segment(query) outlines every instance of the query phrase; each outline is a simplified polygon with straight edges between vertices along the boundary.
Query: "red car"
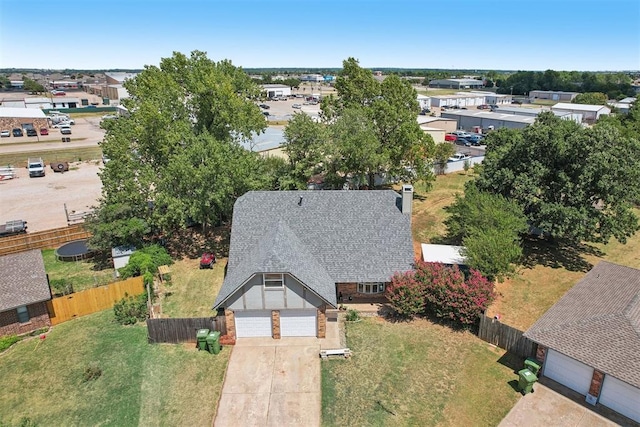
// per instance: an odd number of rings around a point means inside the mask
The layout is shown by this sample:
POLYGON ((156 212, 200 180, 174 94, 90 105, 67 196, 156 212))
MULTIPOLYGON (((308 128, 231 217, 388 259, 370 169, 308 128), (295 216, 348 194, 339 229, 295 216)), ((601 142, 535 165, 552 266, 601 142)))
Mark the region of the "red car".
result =
POLYGON ((214 253, 206 252, 204 254, 203 252, 200 262, 200 269, 209 268, 213 268, 213 264, 214 264, 216 260, 215 255, 214 253))
POLYGON ((457 139, 456 135, 447 133, 446 135, 445 133, 445 141, 448 141, 455 142, 457 139))
POLYGON ((40 135, 48 135, 49 133, 47 128, 41 128, 40 131, 40 135))

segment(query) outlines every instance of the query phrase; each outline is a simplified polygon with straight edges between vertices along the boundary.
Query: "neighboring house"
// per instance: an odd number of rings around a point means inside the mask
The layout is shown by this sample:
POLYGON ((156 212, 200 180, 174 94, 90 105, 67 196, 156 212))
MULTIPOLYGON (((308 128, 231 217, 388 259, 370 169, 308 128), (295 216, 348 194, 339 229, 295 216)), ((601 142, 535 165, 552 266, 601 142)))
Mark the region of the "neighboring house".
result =
POLYGON ((41 252, 39 249, 15 254, 0 256, 0 336, 15 334, 23 334, 51 325, 46 303, 52 298, 41 252))
POLYGON ((588 403, 603 405, 635 421, 640 423, 640 270, 601 261, 537 321, 524 335, 538 344, 538 359, 543 361, 543 375, 585 396, 588 403))
POLYGON ((394 273, 413 269, 414 257, 411 232, 411 208, 414 188, 406 184, 402 190, 402 197, 392 190, 372 191, 294 191, 248 192, 237 200, 234 206, 227 275, 214 305, 213 309, 225 309, 228 334, 240 337, 263 336, 277 338, 288 336, 325 336, 326 308, 336 308, 341 302, 385 302, 384 290, 394 273))
POLYGON ((421 246, 423 262, 436 263, 440 263, 451 266, 455 265, 462 266, 466 266, 466 258, 462 253, 464 247, 460 246, 432 244, 428 244, 422 243, 421 246))

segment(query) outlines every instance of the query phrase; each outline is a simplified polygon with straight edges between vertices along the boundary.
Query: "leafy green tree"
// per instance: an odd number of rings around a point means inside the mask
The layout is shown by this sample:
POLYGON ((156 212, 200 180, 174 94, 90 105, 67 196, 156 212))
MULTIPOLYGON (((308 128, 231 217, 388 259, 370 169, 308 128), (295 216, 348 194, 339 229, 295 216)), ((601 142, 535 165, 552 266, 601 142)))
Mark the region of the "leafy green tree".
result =
POLYGON ((46 92, 46 90, 43 85, 33 80, 28 78, 24 78, 23 83, 24 81, 24 90, 34 93, 41 93, 46 92))
POLYGON ((323 171, 322 166, 328 150, 329 136, 328 130, 326 125, 314 121, 309 115, 302 113, 296 113, 285 128, 284 134, 285 138, 284 151, 288 155, 289 169, 282 180, 282 189, 306 189, 310 177, 323 171))
POLYGON ((433 163, 436 175, 441 175, 445 173, 447 168, 447 160, 455 154, 456 150, 453 144, 449 143, 435 144, 434 157, 433 163))
POLYGON ((634 202, 640 200, 640 142, 636 137, 624 135, 617 126, 607 122, 586 130, 574 122, 560 119, 549 113, 542 113, 533 125, 517 131, 499 130, 489 135, 486 153, 482 170, 477 180, 478 189, 500 195, 517 203, 523 207, 530 224, 557 238, 562 238, 573 242, 586 241, 607 243, 612 236, 623 243, 638 230, 638 219, 632 209, 634 202))
POLYGON ((122 101, 130 113, 128 117, 103 122, 106 134, 101 146, 104 154, 111 159, 101 173, 103 187, 100 205, 88 225, 93 234, 92 245, 104 249, 124 243, 140 245, 148 233, 168 232, 191 221, 199 222, 204 227, 229 218, 234 200, 248 189, 260 188, 266 182, 261 178, 262 163, 257 154, 241 149, 238 142, 264 130, 266 123, 259 109, 252 101, 259 93, 259 89, 244 72, 227 61, 213 62, 202 52, 194 51, 190 57, 177 53, 160 61, 159 67, 147 66, 140 74, 124 83, 131 97, 122 101))
POLYGON ((579 94, 574 98, 572 102, 578 104, 601 105, 606 105, 608 98, 606 94, 598 92, 589 92, 587 93, 583 93, 579 94))
POLYGON ((477 190, 476 184, 472 181, 466 185, 464 196, 456 195, 456 201, 446 209, 452 215, 445 221, 448 231, 447 236, 449 240, 466 247, 465 253, 469 266, 478 270, 490 278, 499 278, 514 271, 514 265, 518 263, 522 254, 521 235, 528 230, 527 220, 521 207, 516 202, 508 200, 502 196, 477 190))

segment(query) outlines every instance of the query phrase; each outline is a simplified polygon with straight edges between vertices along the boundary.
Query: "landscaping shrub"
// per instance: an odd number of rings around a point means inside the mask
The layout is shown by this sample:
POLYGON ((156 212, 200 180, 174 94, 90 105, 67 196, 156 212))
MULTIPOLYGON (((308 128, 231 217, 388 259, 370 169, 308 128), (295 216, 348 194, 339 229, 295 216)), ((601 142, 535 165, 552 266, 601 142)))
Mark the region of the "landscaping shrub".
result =
POLYGON ((129 325, 137 323, 139 321, 144 321, 148 317, 147 298, 146 292, 138 296, 126 296, 114 305, 114 312, 116 321, 123 325, 129 325))
POLYGON ((1 352, 7 349, 21 339, 18 336, 14 335, 10 335, 8 336, 0 337, 0 352, 1 352))
POLYGON ((349 321, 354 322, 360 320, 360 315, 358 311, 353 309, 349 309, 346 315, 346 320, 349 321))
POLYGON ((153 275, 158 271, 158 267, 162 265, 169 265, 173 263, 171 258, 166 249, 158 245, 151 245, 136 251, 132 254, 126 266, 119 269, 119 273, 123 279, 143 275, 145 285, 153 283, 153 275))
POLYGON ((49 283, 55 297, 56 296, 61 296, 68 295, 74 293, 73 285, 65 279, 51 279, 49 283))
POLYGON ((399 317, 407 318, 411 318, 423 311, 424 307, 424 288, 420 282, 414 277, 414 272, 409 272, 403 274, 397 272, 385 289, 385 294, 391 306, 399 317))
POLYGON ((467 277, 456 266, 450 267, 440 263, 427 263, 417 259, 415 271, 395 275, 386 290, 386 294, 392 307, 397 314, 406 317, 411 317, 417 314, 426 314, 450 321, 460 326, 467 327, 476 323, 479 317, 495 299, 494 284, 478 271, 471 269, 467 277))

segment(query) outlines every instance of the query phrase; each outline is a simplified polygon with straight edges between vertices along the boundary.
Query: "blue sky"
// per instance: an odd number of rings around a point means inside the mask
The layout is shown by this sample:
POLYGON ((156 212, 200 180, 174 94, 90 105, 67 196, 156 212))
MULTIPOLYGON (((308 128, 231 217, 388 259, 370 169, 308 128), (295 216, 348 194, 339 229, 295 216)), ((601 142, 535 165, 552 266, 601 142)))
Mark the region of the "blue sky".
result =
POLYGON ((74 1, 0 0, 0 67, 65 68, 93 69, 102 68, 141 68, 145 65, 156 65, 175 51, 186 53, 196 50, 206 51, 212 60, 229 59, 236 65, 246 67, 340 67, 343 59, 353 56, 365 67, 543 70, 640 70, 640 0, 377 0, 220 0, 198 1, 140 0, 74 1))

